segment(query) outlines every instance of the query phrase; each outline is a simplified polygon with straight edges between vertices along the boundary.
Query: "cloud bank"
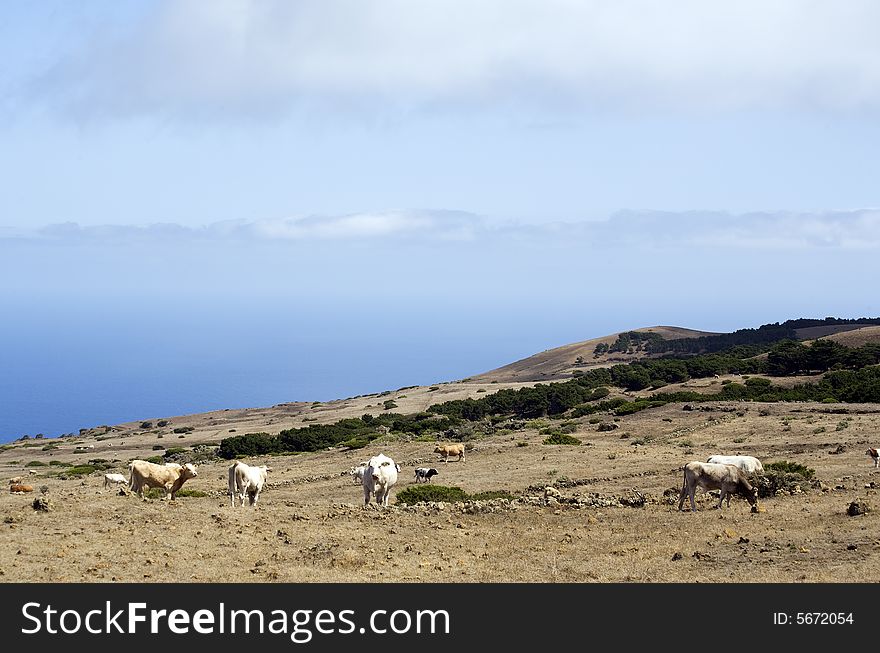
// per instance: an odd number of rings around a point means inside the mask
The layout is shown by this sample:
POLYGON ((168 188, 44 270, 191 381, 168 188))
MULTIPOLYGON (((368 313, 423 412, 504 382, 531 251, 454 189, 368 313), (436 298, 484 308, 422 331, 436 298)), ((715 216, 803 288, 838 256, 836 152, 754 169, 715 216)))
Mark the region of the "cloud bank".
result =
POLYGON ((722 248, 768 250, 836 249, 865 250, 880 247, 880 208, 847 211, 807 212, 768 212, 737 214, 703 211, 675 212, 630 210, 617 212, 606 220, 533 224, 496 220, 463 211, 435 210, 396 210, 356 213, 336 216, 313 216, 247 221, 242 220, 218 222, 201 227, 188 227, 175 224, 83 226, 73 223, 55 224, 32 230, 0 230, 0 243, 22 241, 53 243, 176 242, 212 241, 249 243, 272 242, 343 244, 357 242, 394 245, 483 244, 502 246, 506 243, 545 245, 588 246, 596 249, 615 248, 722 248))
POLYGON ((634 111, 656 108, 687 112, 750 109, 856 110, 880 106, 880 39, 876 38, 880 4, 864 0, 843 3, 806 3, 800 0, 748 0, 723 4, 691 0, 663 3, 646 0, 599 1, 563 0, 440 0, 363 2, 359 0, 213 0, 163 0, 134 24, 99 24, 78 47, 56 53, 56 59, 29 83, 29 91, 55 107, 79 115, 208 117, 243 114, 284 114, 299 108, 362 113, 394 108, 477 107, 515 102, 520 106, 577 110, 587 107, 634 111))

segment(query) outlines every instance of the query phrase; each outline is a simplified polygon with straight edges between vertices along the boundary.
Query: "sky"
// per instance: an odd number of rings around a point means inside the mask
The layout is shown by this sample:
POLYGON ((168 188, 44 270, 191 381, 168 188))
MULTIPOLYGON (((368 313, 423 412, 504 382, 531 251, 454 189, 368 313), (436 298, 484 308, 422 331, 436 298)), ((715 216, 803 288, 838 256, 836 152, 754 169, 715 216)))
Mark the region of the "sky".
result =
POLYGON ((472 374, 553 346, 660 323, 723 332, 798 317, 880 316, 874 253, 880 243, 880 40, 880 5, 874 2, 745 1, 431 0, 212 0, 48 0, 38 3, 0 0, 0 295, 7 343, 66 342, 64 329, 106 317, 155 320, 156 307, 187 319, 190 338, 233 323, 241 338, 259 338, 259 319, 283 321, 307 344, 311 338, 363 343, 363 333, 403 337, 443 374, 441 336, 478 339, 472 374))

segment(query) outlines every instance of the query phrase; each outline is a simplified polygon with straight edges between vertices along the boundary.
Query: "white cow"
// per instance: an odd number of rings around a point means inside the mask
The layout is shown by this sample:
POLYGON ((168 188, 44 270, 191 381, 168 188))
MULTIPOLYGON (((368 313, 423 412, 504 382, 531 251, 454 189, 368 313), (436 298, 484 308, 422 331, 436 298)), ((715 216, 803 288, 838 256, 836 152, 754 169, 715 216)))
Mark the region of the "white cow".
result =
POLYGON ((681 511, 685 498, 689 496, 692 512, 696 512, 695 501, 695 489, 699 487, 707 491, 716 489, 721 491, 718 507, 720 509, 726 497, 729 508, 731 494, 736 493, 746 498, 752 506, 753 511, 757 511, 757 489, 750 484, 745 472, 733 465, 722 464, 693 461, 683 467, 684 474, 679 504, 679 511, 681 511))
POLYGON ((164 489, 166 498, 170 495, 172 501, 186 480, 197 476, 196 466, 189 462, 184 465, 174 464, 160 465, 141 460, 133 460, 128 465, 130 472, 129 486, 132 492, 136 493, 144 499, 144 490, 148 487, 160 487, 164 489))
POLYGON ((353 481, 357 484, 363 484, 363 477, 367 467, 368 462, 360 465, 351 467, 347 473, 353 477, 353 481))
POLYGON ((128 482, 124 475, 117 473, 108 473, 104 475, 104 489, 114 484, 123 484, 128 482))
POLYGON ((235 496, 239 497, 241 506, 244 506, 246 496, 251 506, 256 506, 259 495, 266 483, 268 472, 272 470, 267 466, 250 466, 237 460, 228 469, 228 488, 233 508, 235 504, 235 496))
POLYGON ((765 473, 761 461, 753 456, 737 455, 732 456, 720 455, 713 455, 708 458, 707 463, 730 464, 735 466, 750 474, 757 473, 765 473))
POLYGON ((365 506, 369 504, 371 493, 375 496, 376 503, 381 506, 388 506, 388 502, 391 488, 397 481, 398 477, 397 466, 391 458, 383 454, 378 454, 369 460, 366 471, 363 476, 363 485, 365 506))

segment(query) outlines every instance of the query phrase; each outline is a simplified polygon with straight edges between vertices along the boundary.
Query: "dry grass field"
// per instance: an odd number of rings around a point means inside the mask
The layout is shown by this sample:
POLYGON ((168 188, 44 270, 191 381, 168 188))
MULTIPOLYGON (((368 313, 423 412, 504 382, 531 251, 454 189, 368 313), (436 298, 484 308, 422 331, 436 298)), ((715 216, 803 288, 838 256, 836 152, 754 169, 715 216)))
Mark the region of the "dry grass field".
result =
MULTIPOLYGON (((103 487, 103 472, 63 479, 53 461, 80 463, 102 458, 127 475, 127 461, 163 453, 155 445, 190 447, 242 433, 282 429, 383 411, 382 401, 394 399, 399 413, 413 412, 433 403, 522 385, 472 381, 413 388, 319 404, 285 404, 263 409, 232 410, 169 418, 164 428, 135 422, 85 431, 78 437, 18 442, 0 452, 3 480, 22 474, 34 493, 0 493, 0 580, 7 582, 151 581, 156 582, 353 582, 367 580, 395 582, 671 582, 675 581, 860 582, 880 580, 880 513, 847 515, 848 504, 859 499, 879 509, 880 474, 864 451, 880 444, 880 405, 784 403, 715 403, 693 411, 674 403, 621 418, 598 416, 618 428, 602 432, 586 417, 575 420, 580 446, 545 445, 541 429, 559 423, 548 419, 527 422, 525 428, 472 439, 466 462, 438 462, 433 442, 386 434, 361 450, 334 449, 315 453, 244 460, 251 464, 271 464, 270 482, 256 509, 231 507, 226 492, 226 460, 198 464, 199 475, 183 487, 199 496, 144 501, 103 487), (802 492, 764 498, 761 512, 751 513, 741 497, 719 510, 714 498, 700 494, 697 513, 677 511, 682 464, 718 453, 755 455, 766 463, 786 459, 815 469, 815 482, 803 485, 802 492), (440 469, 434 484, 458 486, 470 493, 507 489, 516 499, 462 504, 395 505, 396 493, 414 483, 413 468, 422 464, 440 469), (345 473, 352 465, 382 451, 403 466, 388 509, 362 508, 363 492, 345 473), (37 498, 49 499, 48 512, 33 508, 37 498), (194 429, 180 435, 172 430, 184 426, 194 429)), ((708 390, 725 379, 689 381, 688 390, 708 390)))

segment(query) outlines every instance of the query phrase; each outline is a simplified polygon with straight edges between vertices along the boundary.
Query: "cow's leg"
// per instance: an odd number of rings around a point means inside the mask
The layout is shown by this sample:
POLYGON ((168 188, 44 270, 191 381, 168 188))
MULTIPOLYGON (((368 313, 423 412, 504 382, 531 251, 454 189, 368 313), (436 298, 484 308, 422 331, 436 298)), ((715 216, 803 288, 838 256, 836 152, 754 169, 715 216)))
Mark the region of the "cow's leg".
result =
POLYGON ((695 487, 689 487, 688 489, 691 507, 692 508, 692 512, 696 512, 695 501, 695 487))
POLYGON ((678 510, 681 511, 683 506, 684 501, 686 497, 687 490, 686 481, 682 484, 682 488, 680 492, 680 496, 678 510))
POLYGON ((370 500, 370 491, 365 485, 364 490, 364 504, 365 506, 369 504, 370 500))

